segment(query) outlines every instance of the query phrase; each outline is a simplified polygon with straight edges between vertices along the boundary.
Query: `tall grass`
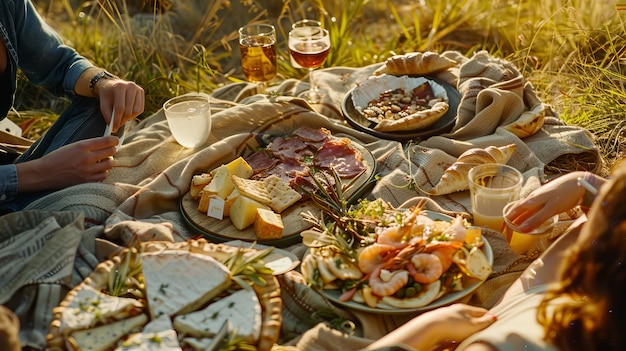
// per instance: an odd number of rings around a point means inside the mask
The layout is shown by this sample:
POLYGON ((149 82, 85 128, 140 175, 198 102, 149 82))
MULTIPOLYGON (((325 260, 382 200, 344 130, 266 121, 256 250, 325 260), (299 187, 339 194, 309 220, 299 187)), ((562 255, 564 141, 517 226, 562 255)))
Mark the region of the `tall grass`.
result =
MULTIPOLYGON (((356 67, 382 61, 391 55, 415 51, 457 50, 468 56, 480 49, 514 62, 536 87, 543 100, 552 105, 566 123, 583 126, 593 132, 609 166, 626 152, 624 117, 626 49, 625 13, 618 11, 611 0, 503 0, 496 2, 485 0, 433 0, 411 1, 355 0, 348 2, 337 0, 304 0, 181 1, 100 0, 96 2, 77 0, 34 0, 37 6, 48 20, 72 46, 99 65, 142 85, 147 95, 146 115, 158 110, 164 100, 173 95, 196 90, 210 91, 225 84, 243 80, 239 62, 236 28, 247 21, 269 21, 278 27, 279 67, 280 77, 303 78, 307 72, 291 67, 285 37, 291 22, 306 17, 319 18, 330 31, 333 48, 325 65, 356 67), (180 17, 172 16, 180 11, 180 4, 197 2, 205 5, 180 17), (143 5, 143 12, 139 13, 137 4, 143 5)), ((18 96, 18 109, 41 111, 47 124, 63 105, 42 89, 33 87, 23 80, 18 96)))

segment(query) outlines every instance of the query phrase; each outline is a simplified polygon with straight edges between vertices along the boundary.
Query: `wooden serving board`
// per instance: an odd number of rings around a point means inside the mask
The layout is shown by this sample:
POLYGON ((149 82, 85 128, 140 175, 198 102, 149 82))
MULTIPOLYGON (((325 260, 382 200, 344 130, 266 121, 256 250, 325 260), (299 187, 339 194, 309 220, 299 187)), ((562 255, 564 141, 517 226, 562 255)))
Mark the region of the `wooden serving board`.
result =
MULTIPOLYGON (((301 241, 300 233, 304 230, 309 229, 311 225, 302 219, 301 213, 310 211, 314 215, 319 215, 320 209, 311 200, 301 201, 284 210, 281 214, 285 229, 281 239, 262 240, 257 237, 252 226, 240 231, 232 225, 230 219, 226 218, 221 220, 210 217, 198 210, 198 201, 191 197, 190 193, 186 193, 181 199, 180 204, 181 211, 186 222, 194 231, 212 241, 218 243, 234 240, 240 240, 250 242, 255 242, 278 247, 284 247, 292 245, 301 241)), ((376 162, 371 152, 353 140, 351 145, 362 153, 366 171, 354 178, 345 180, 347 197, 351 200, 355 200, 365 190, 375 174, 376 162)))

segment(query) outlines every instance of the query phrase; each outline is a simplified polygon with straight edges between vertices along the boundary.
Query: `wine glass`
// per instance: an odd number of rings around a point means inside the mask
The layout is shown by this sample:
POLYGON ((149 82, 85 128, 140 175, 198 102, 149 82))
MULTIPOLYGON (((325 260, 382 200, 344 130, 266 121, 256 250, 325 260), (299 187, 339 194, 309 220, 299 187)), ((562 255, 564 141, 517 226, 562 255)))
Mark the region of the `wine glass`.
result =
POLYGON ((277 72, 276 34, 274 26, 267 24, 250 24, 239 28, 239 42, 243 72, 247 80, 258 84, 258 89, 264 92, 268 81, 274 78, 277 72))
POLYGON ((310 89, 298 95, 304 98, 311 103, 320 103, 322 95, 315 83, 313 75, 313 70, 320 67, 326 59, 329 53, 331 45, 328 30, 322 28, 319 21, 311 20, 302 20, 294 24, 289 34, 289 49, 292 59, 300 66, 309 70, 310 89))

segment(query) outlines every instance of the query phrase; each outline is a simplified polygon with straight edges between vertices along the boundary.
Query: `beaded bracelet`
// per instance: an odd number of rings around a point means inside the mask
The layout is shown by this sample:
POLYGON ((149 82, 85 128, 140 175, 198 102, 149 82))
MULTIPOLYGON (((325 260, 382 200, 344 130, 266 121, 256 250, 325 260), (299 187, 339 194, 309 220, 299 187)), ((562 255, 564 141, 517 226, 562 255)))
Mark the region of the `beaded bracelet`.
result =
POLYGON ((91 92, 94 97, 98 97, 95 91, 95 86, 99 80, 103 79, 110 79, 117 78, 117 77, 110 73, 104 70, 96 74, 92 77, 89 83, 89 88, 91 92))

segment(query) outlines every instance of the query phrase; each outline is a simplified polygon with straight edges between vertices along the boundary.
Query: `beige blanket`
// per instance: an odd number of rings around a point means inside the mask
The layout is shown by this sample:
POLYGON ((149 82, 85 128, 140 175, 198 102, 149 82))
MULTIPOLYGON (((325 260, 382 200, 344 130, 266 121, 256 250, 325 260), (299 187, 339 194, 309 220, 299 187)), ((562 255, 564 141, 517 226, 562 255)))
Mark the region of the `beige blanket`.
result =
MULTIPOLYGON (((185 149, 177 144, 170 133, 162 110, 147 118, 128 131, 125 143, 116 156, 116 165, 105 182, 75 186, 52 194, 33 203, 26 212, 0 218, 0 225, 10 220, 14 224, 29 213, 31 228, 13 228, 12 237, 34 228, 42 217, 75 216, 83 239, 70 241, 64 247, 62 264, 72 266, 78 255, 85 256, 83 242, 93 243, 95 236, 126 244, 132 239, 182 241, 197 235, 187 225, 179 209, 181 197, 188 191, 191 177, 234 159, 254 132, 286 134, 300 126, 325 127, 335 134, 345 134, 357 139, 370 151, 377 161, 378 181, 366 197, 386 199, 396 206, 414 203, 436 184, 444 170, 464 151, 470 148, 515 143, 518 147, 509 163, 525 175, 523 196, 545 181, 544 167, 562 155, 580 155, 595 160, 600 168, 600 157, 589 133, 581 128, 564 125, 550 108, 539 101, 533 88, 511 64, 480 52, 470 59, 453 52, 443 53, 458 62, 457 66, 436 75, 458 89, 462 96, 455 125, 449 133, 404 144, 391 140, 382 140, 356 130, 347 124, 342 115, 341 105, 346 92, 369 77, 381 64, 360 68, 335 67, 315 72, 318 83, 326 92, 323 102, 314 106, 292 96, 309 87, 306 81, 287 80, 271 88, 268 95, 255 95, 254 84, 234 84, 212 92, 213 128, 207 144, 195 149, 185 149), (534 120, 536 128, 530 133, 522 127, 534 120)), ((487 237, 495 250, 494 275, 472 297, 471 303, 490 307, 530 260, 513 254, 497 232, 486 232, 487 237)), ((332 350, 320 343, 320 335, 336 335, 338 339, 334 349, 357 349, 370 341, 316 327, 317 322, 285 312, 283 343, 307 345, 307 349, 332 350)), ((28 257, 36 268, 23 273, 13 270, 7 272, 21 279, 0 281, 0 304, 20 303, 24 318, 34 318, 28 307, 45 294, 44 288, 30 288, 30 298, 15 302, 15 292, 26 290, 25 286, 54 268, 37 264, 39 252, 35 249, 28 257), (8 288, 6 282, 17 282, 8 288)), ((321 309, 331 308, 340 318, 353 320, 357 326, 356 334, 375 339, 411 316, 375 316, 337 309, 310 291, 308 303, 321 309)), ((447 213, 471 213, 467 191, 446 196, 434 197, 428 201, 428 208, 447 213)), ((55 304, 55 299, 35 315, 40 328, 23 329, 22 338, 34 346, 41 346, 42 326, 47 322, 45 308, 55 304)), ((80 269, 41 283, 56 284, 66 290, 85 275, 85 265, 81 263, 80 269)), ((306 289, 294 272, 281 278, 298 289, 306 289)), ((287 303, 295 303, 289 293, 295 290, 284 289, 283 297, 287 303)), ((64 223, 48 228, 52 234, 63 229, 64 223)), ((301 244, 288 248, 299 254, 303 253, 301 244)), ((0 243, 0 257, 6 257, 6 246, 0 243)))

